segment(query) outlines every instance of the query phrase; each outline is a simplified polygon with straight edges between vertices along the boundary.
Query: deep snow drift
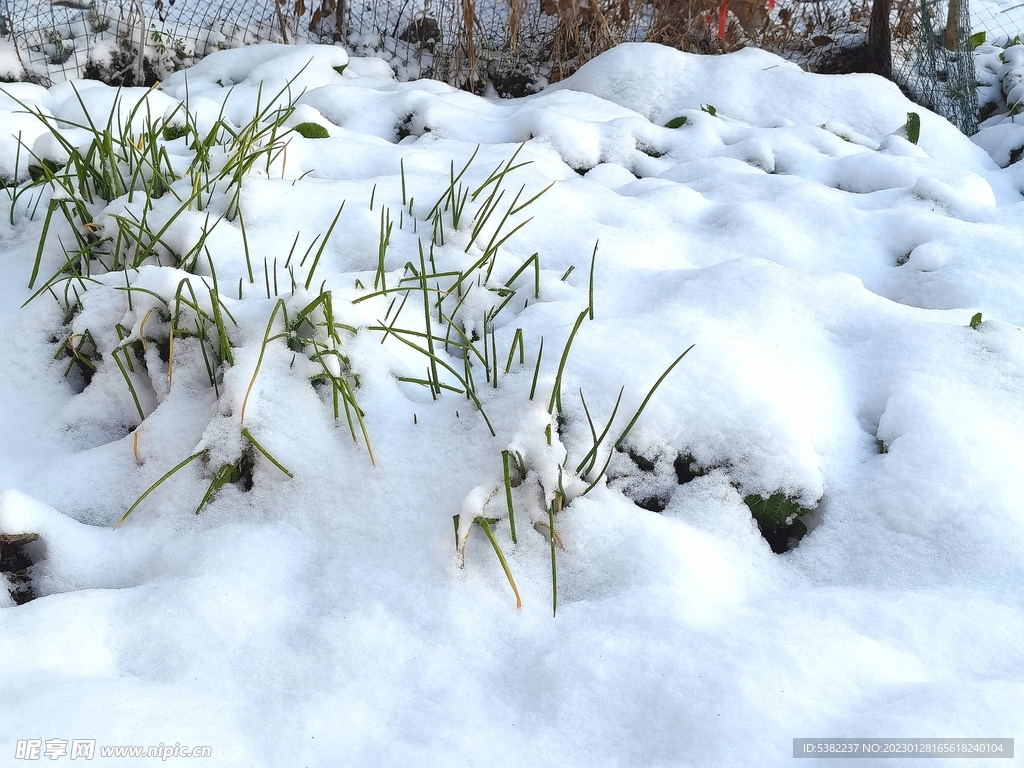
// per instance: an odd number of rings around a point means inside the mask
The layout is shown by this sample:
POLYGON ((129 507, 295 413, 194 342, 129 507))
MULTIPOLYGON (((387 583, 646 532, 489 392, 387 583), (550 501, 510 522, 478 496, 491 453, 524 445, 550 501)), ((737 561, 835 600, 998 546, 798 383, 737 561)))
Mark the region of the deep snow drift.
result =
POLYGON ((755 49, 710 59, 649 45, 621 45, 556 86, 523 101, 489 101, 434 82, 395 83, 386 65, 332 48, 264 46, 217 53, 150 92, 88 83, 4 86, 0 96, 0 177, 21 180, 0 232, 5 277, 0 288, 0 534, 34 533, 31 602, 18 606, 0 590, 0 762, 11 759, 17 739, 96 739, 99 745, 209 744, 215 766, 522 765, 789 765, 794 736, 1016 737, 1024 714, 1024 523, 1018 493, 1024 470, 1024 177, 874 76, 819 77, 755 49), (89 195, 29 180, 28 164, 58 166, 105 124, 133 123, 130 146, 166 148, 166 190, 147 207, 153 173, 127 174, 133 194, 89 195), (780 493, 802 508, 807 534, 790 552, 773 554, 744 499, 780 493), (258 111, 285 124, 257 138, 242 186, 212 185, 195 156, 205 138, 214 175, 258 111), (689 345, 620 445, 612 447, 658 378, 689 345), (511 540, 502 457, 511 458, 517 542, 511 540), (496 536, 523 601, 516 599, 477 515, 496 536), (147 488, 190 455, 190 461, 112 528, 147 488), (552 550, 557 564, 558 610, 552 617, 552 550), (588 460, 622 389, 609 433, 588 460), (226 481, 194 514, 223 467, 226 481), (327 139, 286 130, 319 124, 327 139), (145 131, 165 116, 171 131, 145 131))

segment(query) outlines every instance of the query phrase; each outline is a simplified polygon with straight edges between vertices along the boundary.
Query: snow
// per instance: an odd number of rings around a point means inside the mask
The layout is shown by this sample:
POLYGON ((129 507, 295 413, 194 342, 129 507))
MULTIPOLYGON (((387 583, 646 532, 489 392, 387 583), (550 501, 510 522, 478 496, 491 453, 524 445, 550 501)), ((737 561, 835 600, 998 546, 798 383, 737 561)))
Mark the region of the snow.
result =
POLYGON ((20 78, 24 72, 15 47, 9 40, 0 40, 0 77, 3 81, 14 80, 20 78))
MULTIPOLYGON (((236 132, 260 111, 297 102, 271 140, 280 148, 251 165, 236 204, 221 186, 198 211, 166 193, 147 212, 142 193, 88 203, 98 233, 113 237, 116 215, 170 227, 145 263, 73 283, 83 306, 65 325, 62 286, 21 306, 65 261, 76 236, 58 214, 50 225, 34 289, 28 289, 50 194, 23 187, 0 231, 6 278, 0 285, 0 533, 38 533, 31 576, 37 599, 17 607, 0 589, 0 750, 23 738, 95 738, 98 744, 211 745, 214 765, 789 765, 793 737, 1015 737, 1023 726, 1024 524, 1018 501, 1024 458, 1024 267, 1020 255, 1024 179, 996 125, 973 142, 875 76, 815 76, 759 50, 706 58, 646 44, 621 45, 545 91, 521 100, 487 100, 435 82, 396 83, 380 60, 350 58, 338 47, 263 45, 215 53, 151 91, 122 89, 117 122, 182 114, 183 101, 204 138, 221 118, 236 132), (426 344, 422 280, 421 263, 442 289, 521 223, 472 277, 442 305, 481 352, 493 332, 497 387, 470 351, 476 393, 494 433, 467 395, 410 382, 430 376, 430 359, 397 339, 426 344), (214 274, 233 356, 210 377, 199 340, 175 334, 172 368, 157 350, 176 291, 191 285, 197 306, 212 317, 214 274), (462 182, 473 191, 518 153, 496 213, 473 239, 472 220, 494 185, 469 202, 459 227, 444 213, 444 244, 432 248, 431 207, 472 156, 462 182), (809 531, 793 550, 773 554, 743 498, 777 493, 798 501, 809 531), (268 327, 279 297, 292 319, 321 294, 329 289, 340 339, 286 345, 282 314, 268 327), (333 412, 329 390, 309 385, 321 368, 312 349, 337 349, 330 373, 351 383, 373 446, 333 412), (87 387, 59 353, 65 338, 89 331, 102 355, 87 387), (194 515, 217 470, 252 455, 252 490, 228 482, 194 515), (501 461, 504 450, 525 464, 513 494, 518 541, 512 542, 501 461), (590 472, 576 473, 594 442, 580 393, 600 435, 622 389, 622 402, 590 472), (489 518, 522 600, 521 610, 477 517, 489 518), (661 374, 693 344, 653 394, 619 452, 613 445, 661 374), (567 339, 582 316, 562 373, 560 414, 547 411, 567 339), (111 363, 112 349, 145 344, 130 373, 111 363), (555 513, 558 607, 552 617, 550 504, 555 513), (174 465, 203 451, 147 497, 114 529, 130 506, 174 465), (329 139, 307 139, 286 129, 307 121, 327 127, 329 139), (379 266, 382 215, 394 223, 383 270, 379 266), (520 204, 550 189, 498 226, 521 186, 520 204), (684 456, 699 476, 681 484, 676 464, 684 456), (920 141, 908 140, 908 112, 920 114, 920 141), (537 253, 541 295, 535 297, 533 266, 513 275, 537 253), (377 280, 408 291, 372 296, 377 280), (250 447, 254 438, 293 478, 250 447), (174 268, 172 252, 196 257, 174 268), (512 345, 521 328, 523 363, 512 345), (661 501, 661 513, 633 502, 661 501)), ((49 88, 4 84, 0 119, 45 158, 62 148, 18 102, 67 120, 105 124, 118 98, 113 88, 78 82, 49 88)), ((192 192, 190 138, 162 139, 182 201, 192 192)), ((466 363, 437 341, 438 382, 459 389, 466 363)), ((27 177, 13 138, 0 137, 0 175, 27 177)), ((58 127, 73 145, 89 135, 58 127)))

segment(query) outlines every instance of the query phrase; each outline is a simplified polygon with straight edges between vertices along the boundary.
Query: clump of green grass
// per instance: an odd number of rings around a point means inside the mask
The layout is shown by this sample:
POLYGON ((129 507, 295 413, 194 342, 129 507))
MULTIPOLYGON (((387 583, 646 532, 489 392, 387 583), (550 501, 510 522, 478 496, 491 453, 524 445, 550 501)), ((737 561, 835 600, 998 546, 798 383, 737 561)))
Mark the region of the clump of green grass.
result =
POLYGON ((79 92, 73 90, 87 118, 82 124, 59 120, 22 102, 21 107, 38 118, 68 157, 66 163, 40 157, 24 144, 19 144, 18 164, 23 151, 28 158, 29 178, 4 188, 10 200, 10 219, 13 224, 18 211, 32 219, 41 206, 46 210, 42 235, 28 286, 34 289, 51 229, 56 229, 57 217, 74 242, 62 245, 67 260, 32 298, 72 276, 88 277, 126 268, 137 269, 145 263, 169 264, 194 272, 206 239, 221 217, 205 228, 199 242, 187 253, 176 253, 165 237, 174 222, 191 211, 203 211, 222 200, 223 218, 236 219, 242 179, 256 166, 268 171, 284 150, 285 122, 294 110, 293 104, 274 106, 291 85, 287 85, 264 106, 260 92, 253 120, 236 129, 221 114, 209 131, 203 134, 185 104, 167 117, 153 118, 146 99, 141 99, 122 121, 118 98, 103 125, 91 119, 79 92), (192 158, 186 171, 176 171, 165 144, 191 135, 192 158), (153 202, 170 193, 178 204, 157 219, 153 202), (125 201, 125 213, 109 213, 109 223, 96 218, 113 200, 125 201), (78 129, 89 138, 84 147, 67 139, 61 130, 69 127, 78 129))
POLYGON ((64 369, 64 378, 68 378, 75 368, 83 381, 83 389, 91 383, 92 378, 96 371, 101 358, 95 341, 90 330, 86 329, 83 333, 77 334, 72 332, 68 334, 59 347, 54 356, 55 360, 63 357, 67 358, 68 362, 64 369))
MULTIPOLYGON (((557 517, 574 498, 589 493, 604 476, 615 450, 610 451, 608 459, 599 473, 588 483, 587 478, 595 467, 599 450, 613 425, 622 397, 624 387, 620 392, 607 423, 599 435, 581 390, 580 395, 592 438, 592 445, 576 468, 575 473, 571 473, 560 463, 557 467, 557 483, 555 488, 545 489, 539 479, 544 473, 538 472, 533 476, 541 496, 551 500, 547 502, 547 521, 534 521, 534 528, 545 535, 550 549, 550 559, 553 615, 557 615, 558 595, 558 583, 557 548, 563 548, 557 529, 557 517), (568 493, 563 480, 568 475, 587 484, 582 493, 577 489, 572 496, 568 493)), ((488 497, 488 502, 503 490, 508 519, 513 543, 518 542, 515 519, 515 509, 513 489, 517 488, 531 476, 527 464, 520 453, 507 448, 501 452, 502 464, 502 481, 488 497)), ((556 409, 561 379, 575 333, 589 312, 585 309, 578 318, 564 349, 548 409, 551 420, 545 428, 546 443, 551 447, 558 439, 556 429, 560 424, 560 411, 556 409)), ((691 349, 693 345, 673 361, 657 380, 620 435, 614 447, 618 448, 635 425, 661 383, 691 349)), ((457 532, 456 543, 460 553, 466 543, 460 539, 457 532)), ((501 518, 486 518, 489 525, 496 525, 501 518)))
MULTIPOLYGON (((357 382, 351 373, 348 359, 342 352, 342 332, 355 332, 354 328, 337 323, 334 317, 331 292, 325 291, 289 315, 288 306, 284 299, 278 299, 268 321, 257 362, 243 399, 239 419, 240 434, 248 446, 235 460, 223 464, 214 473, 207 491, 196 510, 197 514, 224 485, 231 483, 251 486, 251 477, 256 455, 261 455, 290 479, 294 475, 244 425, 247 407, 267 350, 271 344, 281 341, 296 354, 303 354, 319 365, 320 371, 312 377, 311 384, 326 382, 331 388, 335 419, 339 419, 340 407, 344 408, 353 440, 357 439, 355 424, 359 425, 371 462, 373 455, 362 412, 355 398, 354 391, 357 382)), ((191 311, 195 331, 189 333, 203 341, 204 357, 207 346, 224 348, 218 368, 233 364, 225 327, 222 321, 216 291, 210 290, 211 311, 201 306, 188 280, 183 280, 175 296, 175 309, 172 316, 168 354, 169 372, 173 371, 173 337, 182 333, 181 317, 186 310, 191 311)), ((209 457, 209 449, 204 449, 190 456, 171 469, 138 498, 117 523, 122 524, 148 495, 195 459, 209 457)), ((215 386, 217 368, 210 368, 215 386)))
POLYGON ((221 466, 214 475, 206 492, 195 510, 195 514, 199 514, 203 508, 221 488, 230 483, 236 485, 246 492, 252 488, 253 480, 254 457, 252 449, 249 445, 234 462, 226 463, 221 466))
POLYGON ((362 411, 355 400, 354 387, 358 382, 351 376, 349 361, 342 351, 341 330, 355 333, 355 329, 335 322, 331 292, 326 291, 315 298, 290 318, 285 300, 278 299, 269 317, 256 365, 242 401, 239 419, 244 424, 248 403, 269 345, 280 339, 284 339, 288 347, 296 352, 305 354, 320 366, 320 370, 311 381, 327 382, 331 388, 335 420, 340 416, 339 406, 343 406, 353 441, 357 440, 353 415, 360 429, 372 464, 374 459, 362 411), (280 328, 275 322, 280 314, 281 320, 280 328))
MULTIPOLYGON (((396 341, 423 354, 426 375, 400 375, 399 380, 427 387, 435 400, 445 391, 463 395, 476 405, 489 429, 494 432, 477 388, 483 381, 497 389, 503 369, 498 351, 498 318, 524 289, 515 285, 523 274, 533 269, 533 299, 540 296, 540 257, 535 252, 502 282, 494 280, 497 257, 506 241, 530 221, 515 221, 515 217, 542 196, 551 185, 525 200, 525 184, 507 207, 500 204, 506 195, 503 184, 510 174, 529 163, 517 161, 522 145, 509 160, 501 163, 476 188, 466 181, 478 152, 479 146, 459 170, 451 162, 448 185, 427 213, 418 213, 406 179, 404 161, 399 164, 403 207, 396 222, 388 205, 381 206, 378 256, 373 291, 355 299, 356 303, 394 294, 384 316, 370 329, 383 333, 382 341, 396 341), (388 264, 395 236, 404 229, 407 210, 417 239, 418 261, 407 261, 397 284, 389 276, 388 264), (435 250, 448 248, 446 232, 463 229, 469 236, 462 252, 474 258, 468 266, 443 270, 436 265, 435 250), (485 291, 487 305, 481 315, 468 318, 465 309, 469 295, 479 296, 485 291), (420 322, 411 327, 399 320, 411 297, 419 306, 420 322), (417 234, 420 220, 430 229, 429 240, 417 234)), ((525 341, 520 330, 513 338, 503 371, 509 373, 517 351, 521 365, 525 360, 525 341)), ((371 197, 371 211, 377 191, 376 186, 371 197)))
MULTIPOLYGON (((191 349, 184 364, 194 365, 193 353, 201 359, 216 399, 224 397, 224 372, 235 365, 236 322, 217 274, 216 261, 208 246, 210 233, 223 221, 238 219, 249 285, 255 284, 249 240, 238 203, 243 181, 254 169, 266 174, 283 152, 292 102, 277 106, 288 85, 264 104, 261 90, 252 122, 235 128, 222 116, 203 134, 186 107, 164 119, 152 119, 144 99, 122 120, 117 102, 103 125, 93 123, 79 97, 86 119, 74 127, 86 133, 84 146, 73 144, 61 135, 63 125, 41 112, 35 113, 70 157, 65 164, 34 156, 23 144, 19 150, 32 164, 32 172, 5 188, 11 201, 10 216, 34 217, 40 208, 46 213, 30 279, 31 301, 46 293, 62 307, 66 330, 54 357, 66 357, 65 376, 73 373, 83 388, 110 366, 125 384, 140 425, 157 394, 142 391, 166 373, 166 387, 172 389, 182 341, 191 349), (127 307, 107 309, 117 340, 97 325, 101 316, 91 312, 87 329, 77 319, 89 292, 98 288, 122 292, 127 307), (190 274, 178 280, 172 294, 137 285, 138 270, 147 265, 177 268, 190 274), (177 254, 166 236, 178 219, 201 211, 206 216, 197 242, 177 254), (185 139, 192 153, 186 169, 171 164, 165 143, 185 139), (45 256, 55 240, 64 252, 61 268, 40 282, 45 256), (164 196, 174 198, 172 206, 153 204, 164 196), (111 203, 124 202, 121 212, 111 203), (211 206, 222 212, 211 217, 211 206)), ((274 257, 273 292, 276 299, 238 418, 238 426, 245 448, 240 455, 211 470, 210 483, 197 513, 227 484, 251 485, 252 467, 264 459, 290 478, 292 474, 244 422, 267 347, 282 343, 314 364, 309 384, 330 401, 337 422, 343 411, 353 440, 362 439, 373 463, 367 427, 355 395, 359 383, 344 349, 344 336, 358 330, 336 321, 331 292, 323 284, 318 292, 309 292, 322 257, 344 209, 344 202, 325 233, 317 236, 302 255, 295 253, 299 235, 283 262, 291 293, 288 299, 280 297, 277 262, 274 257), (294 271, 304 268, 310 262, 302 288, 294 271)), ((119 519, 122 524, 152 492, 198 458, 209 461, 209 448, 193 453, 158 479, 119 519)), ((271 298, 271 270, 265 260, 266 298, 271 298)), ((237 301, 243 301, 243 278, 238 279, 237 301)), ((136 429, 133 445, 138 460, 139 433, 136 429)))
MULTIPOLYGON (((241 429, 241 435, 247 441, 247 445, 236 460, 221 465, 214 474, 209 487, 195 510, 195 514, 199 514, 203 508, 222 487, 229 483, 237 483, 244 491, 252 488, 252 474, 255 462, 255 450, 261 454, 279 470, 290 478, 295 476, 283 465, 260 443, 256 440, 248 429, 241 429)), ((209 449, 203 449, 188 456, 163 475, 140 496, 121 517, 114 527, 122 525, 150 494, 180 471, 197 459, 207 462, 210 455, 209 449)))
MULTIPOLYGON (((375 291, 358 298, 357 302, 397 292, 404 295, 391 324, 385 323, 396 301, 392 300, 384 320, 372 328, 422 353, 428 361, 426 378, 398 377, 402 380, 427 386, 435 397, 440 394, 438 372, 443 369, 462 386, 453 388, 475 401, 489 427, 492 427, 476 394, 472 370, 477 363, 483 366, 485 379, 497 388, 500 362, 496 340, 495 318, 523 288, 514 287, 522 274, 533 267, 533 297, 540 297, 540 255, 535 253, 499 286, 492 283, 498 249, 530 219, 508 227, 511 218, 538 199, 550 186, 520 204, 526 187, 522 187, 507 208, 503 208, 502 180, 526 163, 515 162, 522 147, 473 190, 464 180, 476 154, 457 172, 451 163, 448 185, 427 215, 432 224, 431 269, 427 269, 423 241, 419 241, 420 265, 406 264, 406 276, 390 289, 379 279, 375 291), (444 246, 445 217, 449 212, 455 229, 470 215, 469 240, 463 251, 468 254, 491 221, 497 224, 470 268, 451 272, 435 268, 432 249, 444 246), (459 311, 471 292, 484 289, 494 294, 494 303, 472 330, 459 311), (422 329, 397 327, 397 320, 406 302, 416 292, 424 312, 422 329), (460 373, 441 355, 456 352, 464 364, 460 373), (448 324, 444 338, 433 330, 437 320, 448 324), (467 214, 468 207, 478 200, 483 201, 475 214, 467 214)), ((593 440, 574 473, 559 464, 557 488, 538 490, 547 501, 547 521, 534 521, 534 528, 545 534, 551 550, 552 612, 557 614, 558 592, 557 550, 561 545, 556 518, 572 499, 564 486, 563 477, 572 477, 575 496, 590 492, 604 476, 613 454, 594 477, 599 452, 614 423, 622 398, 622 389, 604 428, 599 435, 581 390, 581 397, 593 440), (576 484, 586 485, 581 494, 576 484)), ((546 409, 551 420, 545 431, 548 446, 559 440, 557 431, 565 419, 562 410, 562 384, 573 344, 585 320, 594 318, 594 272, 598 249, 596 243, 591 258, 587 306, 579 313, 567 337, 557 366, 546 409)), ((518 542, 514 489, 525 482, 531 471, 520 453, 508 449, 501 451, 502 479, 487 499, 503 496, 513 545, 518 542)), ((654 384, 614 443, 621 446, 662 382, 690 350, 692 345, 671 363, 654 384)), ((503 369, 508 374, 518 351, 519 364, 524 365, 526 343, 521 328, 515 328, 503 369)), ((540 338, 528 399, 535 398, 543 360, 544 339, 540 338)), ((456 545, 461 557, 469 529, 461 533, 456 515, 456 545)), ((481 517, 489 534, 502 517, 481 517)), ((515 591, 504 557, 496 546, 496 552, 515 591)), ((573 272, 572 267, 560 277, 565 282, 573 272)), ((386 231, 382 225, 381 243, 386 243, 386 231)), ((538 484, 543 473, 532 474, 538 484)), ((403 202, 406 193, 403 167, 403 202)))

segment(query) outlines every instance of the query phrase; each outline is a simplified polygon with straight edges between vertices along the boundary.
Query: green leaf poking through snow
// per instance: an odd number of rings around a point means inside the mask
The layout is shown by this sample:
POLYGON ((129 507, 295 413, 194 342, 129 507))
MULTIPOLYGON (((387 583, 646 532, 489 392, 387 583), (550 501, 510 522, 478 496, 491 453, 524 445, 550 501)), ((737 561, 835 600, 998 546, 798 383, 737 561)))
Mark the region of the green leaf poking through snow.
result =
POLYGON ((669 122, 665 124, 665 127, 671 129, 676 129, 681 127, 687 123, 687 116, 680 116, 670 120, 669 122))
POLYGON ((986 42, 986 31, 983 30, 970 36, 968 42, 968 47, 971 52, 986 42))
POLYGON ((293 130, 308 139, 315 139, 328 138, 329 134, 326 128, 316 123, 310 122, 303 122, 293 127, 293 130))
POLYGON ((907 115, 906 129, 907 139, 912 143, 916 145, 920 137, 921 123, 919 114, 915 112, 909 112, 907 115))
POLYGON ((788 525, 792 525, 798 517, 812 511, 800 506, 797 501, 788 497, 783 492, 777 492, 766 498, 759 495, 750 495, 744 498, 744 503, 749 507, 754 518, 765 528, 773 532, 788 525))
POLYGON ((162 134, 165 141, 172 141, 178 138, 185 137, 188 133, 188 128, 186 125, 178 124, 172 124, 163 126, 162 134))
POLYGON ((978 311, 971 319, 970 324, 970 328, 976 330, 982 323, 982 313, 978 311))

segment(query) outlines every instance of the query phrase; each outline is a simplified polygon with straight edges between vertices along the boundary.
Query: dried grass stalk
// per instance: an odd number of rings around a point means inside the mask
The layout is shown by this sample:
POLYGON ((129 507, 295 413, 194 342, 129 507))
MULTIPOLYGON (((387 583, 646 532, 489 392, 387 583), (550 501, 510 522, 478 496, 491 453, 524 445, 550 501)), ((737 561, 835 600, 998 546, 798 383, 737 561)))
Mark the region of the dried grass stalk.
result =
POLYGON ((310 30, 314 31, 318 29, 321 22, 325 19, 336 13, 338 3, 337 0, 322 0, 318 8, 313 11, 309 24, 310 30))
POLYGON ((508 47, 509 51, 513 54, 517 52, 518 40, 519 34, 526 8, 526 0, 508 0, 509 10, 509 15, 507 31, 508 47))
POLYGON ((476 22, 475 0, 461 0, 463 28, 463 47, 466 58, 466 65, 469 80, 468 86, 474 90, 478 79, 478 60, 476 46, 474 40, 474 26, 476 22))
POLYGON ((554 79, 560 79, 573 71, 583 63, 620 42, 626 26, 633 15, 629 0, 540 0, 541 10, 545 15, 558 17, 558 25, 554 32, 550 55, 558 71, 554 79))

